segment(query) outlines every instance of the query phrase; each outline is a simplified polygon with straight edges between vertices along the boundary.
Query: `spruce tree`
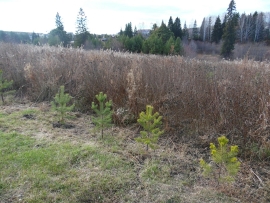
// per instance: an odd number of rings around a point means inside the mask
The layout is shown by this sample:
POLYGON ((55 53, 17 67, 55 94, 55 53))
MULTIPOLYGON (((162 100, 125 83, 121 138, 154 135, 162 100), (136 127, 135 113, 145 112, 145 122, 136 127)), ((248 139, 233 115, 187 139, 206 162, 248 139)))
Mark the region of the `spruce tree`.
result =
POLYGON ((124 35, 128 36, 129 38, 133 37, 133 33, 132 26, 131 22, 127 24, 126 24, 125 28, 124 35))
POLYGON ((218 16, 215 22, 212 34, 212 42, 215 42, 217 44, 219 43, 222 37, 223 32, 222 31, 222 26, 221 21, 219 17, 220 16, 218 16))
POLYGON ((227 15, 225 15, 222 23, 222 36, 223 34, 224 33, 227 22, 227 15))
POLYGON ((124 33, 122 29, 121 27, 119 34, 121 37, 124 33))
POLYGON ((183 36, 181 35, 183 35, 183 31, 182 31, 180 18, 177 17, 174 22, 173 24, 173 28, 172 31, 174 34, 175 38, 179 37, 181 40, 183 36))
POLYGON ((227 21, 224 32, 222 37, 223 41, 222 47, 221 50, 221 55, 226 58, 227 58, 231 57, 232 53, 233 49, 234 51, 234 46, 236 38, 236 28, 238 15, 236 12, 236 8, 234 0, 231 0, 231 1, 227 10, 227 16, 226 14, 227 21))
POLYGON ((74 44, 75 47, 79 47, 83 45, 85 45, 84 44, 88 38, 90 34, 88 31, 87 24, 87 17, 84 12, 82 8, 81 7, 77 16, 77 28, 75 37, 74 44))
POLYGON ((152 27, 152 30, 150 31, 155 31, 158 27, 156 23, 154 23, 152 27))
POLYGON ((182 34, 183 39, 188 40, 189 38, 189 32, 187 26, 185 21, 183 31, 183 36, 182 34))
POLYGON ((171 30, 169 31, 173 32, 173 23, 174 25, 173 20, 171 15, 168 22, 168 26, 167 27, 171 30))
POLYGON ((62 22, 61 17, 57 11, 56 18, 56 25, 57 29, 58 29, 63 31, 64 29, 64 27, 62 22))
POLYGON ((159 54, 167 54, 166 49, 166 44, 168 40, 172 37, 174 37, 174 35, 170 30, 164 23, 163 20, 161 26, 155 29, 143 44, 143 48, 142 49, 144 53, 159 54))
POLYGON ((61 17, 57 11, 57 13, 55 19, 56 29, 54 29, 50 31, 48 41, 50 45, 58 45, 62 43, 63 46, 66 46, 71 39, 69 37, 67 33, 64 29, 64 26, 62 22, 61 17))
POLYGON ((178 54, 176 55, 180 54, 180 56, 183 52, 183 47, 182 46, 180 37, 177 37, 175 41, 174 50, 175 54, 178 54))
POLYGON ((161 26, 157 29, 155 31, 153 34, 158 36, 158 39, 159 37, 162 41, 164 45, 168 40, 169 40, 172 35, 173 37, 173 33, 170 30, 163 22, 162 20, 161 26))
POLYGON ((133 34, 135 36, 138 34, 137 27, 135 26, 133 34))
POLYGON ((174 37, 170 37, 170 38, 166 43, 164 49, 164 54, 168 55, 173 54, 174 54, 174 50, 175 42, 174 37))
POLYGON ((195 19, 192 31, 192 36, 193 40, 198 40, 199 38, 199 30, 198 29, 196 20, 195 19))

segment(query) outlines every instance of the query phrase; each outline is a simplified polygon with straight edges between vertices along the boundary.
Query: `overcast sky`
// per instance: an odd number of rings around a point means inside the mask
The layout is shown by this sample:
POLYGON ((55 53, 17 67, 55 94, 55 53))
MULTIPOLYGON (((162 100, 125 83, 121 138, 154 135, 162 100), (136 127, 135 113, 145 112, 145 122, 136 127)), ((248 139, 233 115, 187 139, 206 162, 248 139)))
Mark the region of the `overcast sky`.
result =
MULTIPOLYGON (((134 30, 135 25, 139 29, 146 29, 151 28, 153 23, 157 23, 159 26, 163 19, 166 25, 171 15, 174 19, 179 16, 183 28, 185 20, 188 27, 192 25, 195 19, 200 27, 203 18, 210 16, 216 17, 218 15, 223 16, 231 0, 162 0, 164 1, 154 0, 66 0, 0 0, 0 30, 9 31, 20 31, 27 32, 46 33, 55 28, 55 17, 57 12, 59 12, 66 31, 71 32, 75 32, 76 26, 76 20, 80 7, 84 10, 88 20, 88 29, 90 33, 101 34, 115 34, 125 28, 125 24, 131 22, 134 30)), ((270 0, 258 0, 254 1, 244 0, 235 0, 237 10, 240 14, 244 12, 251 13, 255 11, 270 12, 270 0)))

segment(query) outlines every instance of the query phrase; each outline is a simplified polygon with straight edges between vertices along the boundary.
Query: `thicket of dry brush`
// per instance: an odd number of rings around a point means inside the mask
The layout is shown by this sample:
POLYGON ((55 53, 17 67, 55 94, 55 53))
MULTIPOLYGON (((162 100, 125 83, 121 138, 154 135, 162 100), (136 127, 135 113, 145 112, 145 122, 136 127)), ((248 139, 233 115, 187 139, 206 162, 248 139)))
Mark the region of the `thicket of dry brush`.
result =
MULTIPOLYGON (((77 108, 83 111, 88 110, 97 93, 103 91, 113 102, 113 107, 116 112, 120 109, 136 116, 145 108, 146 104, 151 104, 164 117, 164 125, 168 135, 188 137, 186 132, 190 132, 188 136, 201 135, 199 136, 209 135, 208 139, 216 139, 217 135, 223 133, 235 144, 239 144, 245 155, 253 155, 250 149, 252 144, 259 148, 270 149, 270 133, 269 129, 270 115, 270 62, 258 62, 250 60, 232 61, 221 61, 217 62, 193 60, 177 56, 168 57, 121 53, 109 51, 85 51, 78 49, 57 48, 45 46, 41 47, 28 45, 16 45, 0 43, 0 67, 3 71, 7 79, 14 81, 14 86, 17 90, 17 95, 23 95, 34 101, 51 100, 61 85, 65 85, 65 89, 74 99, 77 108)), ((114 121, 123 124, 125 118, 121 117, 121 113, 115 113, 114 121)))

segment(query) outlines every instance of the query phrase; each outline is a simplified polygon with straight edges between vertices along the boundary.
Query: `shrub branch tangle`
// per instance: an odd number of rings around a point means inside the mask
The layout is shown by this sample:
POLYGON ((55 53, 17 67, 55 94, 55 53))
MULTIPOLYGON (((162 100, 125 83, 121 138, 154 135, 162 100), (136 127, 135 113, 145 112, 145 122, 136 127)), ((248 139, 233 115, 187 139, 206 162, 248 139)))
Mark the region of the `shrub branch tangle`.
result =
POLYGON ((160 135, 164 133, 164 131, 159 130, 159 126, 163 123, 161 122, 162 116, 159 116, 159 113, 157 112, 153 114, 153 106, 149 105, 147 105, 146 108, 146 112, 141 112, 140 114, 140 118, 137 120, 138 122, 144 129, 143 131, 140 131, 141 137, 135 138, 136 141, 142 143, 146 144, 146 148, 148 151, 148 146, 153 149, 154 149, 160 135))
POLYGON ((98 116, 99 117, 92 117, 92 119, 97 128, 101 129, 101 134, 103 139, 103 132, 104 128, 111 126, 112 120, 112 109, 111 111, 112 104, 112 100, 108 101, 105 103, 106 98, 107 100, 107 95, 102 92, 100 92, 99 95, 96 95, 96 99, 99 101, 99 105, 98 105, 93 102, 92 103, 92 108, 98 116))
POLYGON ((3 76, 3 72, 4 71, 0 70, 0 92, 3 105, 5 103, 4 100, 4 91, 8 88, 10 88, 13 83, 12 79, 11 81, 4 80, 3 76))
POLYGON ((60 88, 60 92, 56 94, 55 98, 54 96, 54 101, 51 102, 53 110, 59 112, 59 122, 62 124, 66 123, 64 121, 64 120, 66 113, 73 110, 74 106, 74 104, 70 106, 68 106, 66 105, 70 102, 71 96, 68 95, 70 94, 65 94, 64 91, 64 86, 61 86, 60 88))

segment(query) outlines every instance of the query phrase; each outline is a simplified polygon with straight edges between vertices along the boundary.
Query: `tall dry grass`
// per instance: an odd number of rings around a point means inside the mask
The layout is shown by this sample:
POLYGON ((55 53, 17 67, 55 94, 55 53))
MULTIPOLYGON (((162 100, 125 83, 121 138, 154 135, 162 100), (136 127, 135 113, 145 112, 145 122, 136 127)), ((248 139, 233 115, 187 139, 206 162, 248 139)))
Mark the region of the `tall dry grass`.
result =
MULTIPOLYGON (((125 109, 136 117, 144 109, 146 104, 151 104, 164 116, 164 126, 168 134, 180 138, 191 138, 196 140, 200 136, 209 135, 209 139, 215 139, 220 133, 225 133, 233 143, 239 144, 247 156, 250 154, 249 146, 254 143, 259 147, 269 147, 270 132, 269 128, 270 116, 269 112, 270 100, 270 62, 257 62, 252 60, 222 61, 217 62, 189 59, 178 56, 162 56, 131 54, 108 51, 86 51, 79 49, 56 48, 45 46, 40 47, 28 45, 17 45, 0 43, 0 67, 5 73, 7 78, 14 80, 14 88, 18 89, 18 94, 24 95, 33 101, 50 100, 56 93, 60 85, 64 85, 69 94, 73 97, 78 109, 85 111, 90 109, 90 105, 98 92, 103 91, 113 100, 114 110, 125 109)), ((115 122, 122 122, 115 114, 115 122)))

